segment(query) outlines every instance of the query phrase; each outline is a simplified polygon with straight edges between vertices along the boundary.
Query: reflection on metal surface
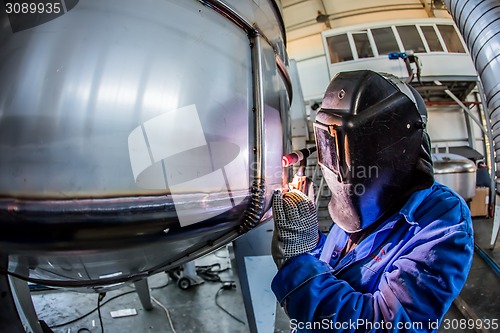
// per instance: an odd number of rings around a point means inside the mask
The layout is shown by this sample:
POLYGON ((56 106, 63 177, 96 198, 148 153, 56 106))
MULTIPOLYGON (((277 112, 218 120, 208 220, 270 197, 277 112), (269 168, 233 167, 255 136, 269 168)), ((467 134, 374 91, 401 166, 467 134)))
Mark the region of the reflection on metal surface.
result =
POLYGON ((238 146, 229 142, 207 142, 204 135, 198 112, 195 105, 170 111, 147 121, 132 131, 128 139, 129 154, 133 174, 137 185, 146 189, 163 190, 171 193, 180 225, 184 226, 193 224, 216 216, 240 204, 244 198, 232 197, 232 191, 240 191, 248 187, 248 168, 238 146), (193 213, 193 207, 184 204, 188 193, 198 193, 194 196, 188 196, 189 200, 202 203, 200 209, 193 213), (210 200, 206 193, 221 193, 217 201, 210 200), (175 142, 175 145, 168 145, 167 142, 175 142), (221 205, 227 208, 217 209, 221 205))
MULTIPOLYGON (((281 18, 274 1, 224 1, 225 6, 249 25, 246 31, 215 7, 208 7, 198 1, 150 0, 147 6, 132 0, 88 0, 76 2, 71 11, 45 23, 13 33, 6 12, 0 12, 0 214, 0 249, 9 249, 9 273, 49 285, 99 288, 140 278, 193 259, 233 240, 239 235, 260 224, 264 213, 269 207, 272 189, 281 185, 282 131, 282 117, 289 105, 287 64, 281 18), (264 41, 258 49, 254 46, 255 37, 264 41)), ((212 1, 215 6, 224 2, 212 1)))
POLYGON ((466 200, 472 199, 474 197, 476 190, 476 167, 474 162, 462 156, 456 154, 442 153, 437 153, 432 155, 435 178, 435 180, 449 187, 459 194, 463 198, 466 200))

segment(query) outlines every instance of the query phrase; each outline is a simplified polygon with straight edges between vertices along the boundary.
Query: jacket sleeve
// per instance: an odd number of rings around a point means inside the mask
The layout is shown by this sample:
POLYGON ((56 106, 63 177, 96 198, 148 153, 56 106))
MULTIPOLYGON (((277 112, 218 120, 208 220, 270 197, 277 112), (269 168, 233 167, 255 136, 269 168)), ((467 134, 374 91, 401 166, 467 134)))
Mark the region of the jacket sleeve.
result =
POLYGON ((472 261, 473 247, 473 239, 471 231, 463 227, 464 223, 460 223, 451 229, 445 222, 441 228, 439 219, 433 227, 419 232, 419 237, 412 238, 411 245, 384 270, 376 290, 372 293, 362 293, 355 290, 346 282, 335 277, 330 266, 309 254, 304 254, 290 259, 276 275, 272 284, 272 288, 278 300, 291 319, 291 325, 295 324, 299 332, 311 332, 304 323, 316 323, 319 331, 353 332, 430 332, 437 329, 437 325, 463 286, 472 261))

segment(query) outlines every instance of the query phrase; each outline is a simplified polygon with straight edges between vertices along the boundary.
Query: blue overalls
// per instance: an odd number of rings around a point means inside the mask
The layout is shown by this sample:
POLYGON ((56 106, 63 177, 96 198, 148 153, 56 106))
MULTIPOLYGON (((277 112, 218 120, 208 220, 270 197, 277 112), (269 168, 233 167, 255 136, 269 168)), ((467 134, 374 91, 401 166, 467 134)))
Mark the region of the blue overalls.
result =
POLYGON ((444 185, 435 182, 431 188, 414 192, 401 210, 386 221, 343 258, 338 258, 348 239, 348 234, 334 224, 327 239, 323 236, 319 244, 324 248, 330 246, 333 250, 330 260, 321 261, 317 255, 307 253, 289 259, 273 279, 272 290, 291 319, 290 326, 298 332, 435 332, 454 298, 458 295, 464 284, 472 263, 474 244, 470 212, 464 200, 444 185))

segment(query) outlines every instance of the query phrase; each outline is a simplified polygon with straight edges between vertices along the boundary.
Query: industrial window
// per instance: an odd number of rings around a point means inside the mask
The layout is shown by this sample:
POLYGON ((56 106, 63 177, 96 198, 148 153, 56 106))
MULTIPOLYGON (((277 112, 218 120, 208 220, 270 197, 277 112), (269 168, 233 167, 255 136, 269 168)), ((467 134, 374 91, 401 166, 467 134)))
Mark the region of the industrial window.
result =
POLYGON ((456 32, 455 28, 451 25, 438 25, 438 28, 449 52, 452 53, 465 53, 465 50, 461 41, 456 32))
POLYGON ((432 52, 440 52, 444 51, 442 46, 439 40, 436 32, 433 26, 420 26, 421 29, 424 35, 426 40, 429 47, 429 51, 432 52))
POLYGON ((358 58, 365 58, 372 57, 374 56, 366 30, 361 32, 353 32, 352 34, 358 56, 358 58))
POLYGON ((341 35, 333 36, 327 38, 327 43, 329 51, 331 63, 334 63, 346 61, 353 60, 353 56, 351 50, 347 35, 345 33, 341 35))
POLYGON ((398 52, 400 51, 395 37, 393 31, 389 26, 385 28, 381 28, 371 29, 372 34, 375 41, 376 47, 378 51, 379 55, 386 55, 392 52, 398 52))
POLYGON ((425 48, 417 29, 415 25, 408 25, 406 26, 397 26, 397 30, 403 43, 405 51, 409 51, 411 50, 416 53, 422 53, 426 52, 425 48))

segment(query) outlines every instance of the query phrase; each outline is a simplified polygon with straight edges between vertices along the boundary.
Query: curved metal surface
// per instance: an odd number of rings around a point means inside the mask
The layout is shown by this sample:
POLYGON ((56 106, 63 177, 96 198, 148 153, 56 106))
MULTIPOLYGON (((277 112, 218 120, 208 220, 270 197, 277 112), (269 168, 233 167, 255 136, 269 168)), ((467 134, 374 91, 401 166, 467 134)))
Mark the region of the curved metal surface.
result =
MULTIPOLYGON (((285 27, 282 15, 281 6, 281 1, 277 0, 270 0, 257 3, 248 1, 228 0, 224 1, 218 0, 198 0, 199 2, 221 14, 244 30, 251 38, 259 34, 268 44, 272 46, 279 60, 288 63, 288 57, 286 51, 286 38, 285 27)), ((281 73, 287 75, 286 71, 281 73)))
POLYGON ((463 198, 466 200, 472 199, 474 197, 476 190, 476 167, 474 162, 460 155, 445 153, 432 154, 435 180, 451 188, 463 198))
POLYGON ((474 162, 460 155, 445 153, 439 153, 437 154, 433 154, 432 157, 434 168, 434 174, 460 173, 471 173, 476 172, 476 167, 474 162))
POLYGON ((199 2, 223 3, 219 1, 166 1, 154 0, 147 2, 108 0, 81 0, 67 12, 24 30, 14 30, 12 18, 2 11, 0 19, 0 225, 6 232, 0 235, 1 248, 9 248, 11 257, 9 271, 18 276, 61 286, 100 286, 141 277, 190 260, 230 241, 260 223, 263 213, 268 209, 273 188, 281 185, 281 115, 288 107, 291 96, 283 97, 290 84, 283 63, 287 61, 280 14, 275 11, 276 1, 229 1, 225 8, 250 23, 258 34, 251 34, 212 6, 208 8, 199 2), (252 45, 260 38, 267 41, 260 46, 252 45), (262 66, 256 78, 255 65, 262 66))
POLYGON ((454 191, 459 195, 465 200, 470 200, 475 196, 476 190, 476 172, 469 173, 465 173, 444 173, 435 175, 435 180, 440 183, 445 185, 454 191))
MULTIPOLYGON (((490 121, 496 118, 500 113, 500 82, 497 75, 500 71, 500 54, 497 49, 500 42, 500 3, 495 0, 445 0, 446 5, 462 35, 467 45, 482 84, 484 92, 484 98, 486 102, 489 113, 490 121)), ((497 194, 500 194, 500 180, 498 177, 498 165, 500 162, 500 123, 494 122, 491 129, 495 142, 496 157, 495 158, 497 174, 496 187, 497 194)))
MULTIPOLYGON (((0 176, 0 191, 3 197, 67 199, 125 196, 132 194, 152 195, 165 192, 165 188, 211 172, 211 164, 218 161, 248 163, 247 149, 249 136, 248 123, 248 88, 251 78, 248 39, 238 28, 196 2, 153 2, 154 6, 145 7, 135 2, 103 1, 81 1, 68 13, 35 28, 14 33, 2 31, 10 37, 2 46, 2 62, 0 83, 2 114, 0 129, 0 176), (164 166, 176 170, 182 168, 182 179, 172 174, 158 175, 164 166), (212 144, 223 143, 219 153, 212 154, 212 144), (141 171, 152 167, 151 176, 142 179, 141 171), (162 147, 161 141, 176 140, 176 144, 162 147), (193 155, 201 157, 191 167, 193 155), (228 153, 226 145, 235 148, 228 153), (197 24, 181 24, 195 20, 197 24), (160 177, 167 184, 159 184, 160 177)), ((206 190, 211 191, 220 185, 206 182, 206 190)), ((248 189, 248 182, 242 182, 234 188, 248 189)), ((9 24, 1 24, 8 30, 9 24)))
POLYGON ((286 67, 288 63, 288 57, 285 49, 286 41, 285 26, 282 17, 280 6, 275 0, 268 3, 261 3, 260 7, 256 7, 255 3, 237 1, 233 1, 230 6, 219 0, 198 0, 203 4, 224 16, 234 23, 247 33, 251 37, 260 36, 273 48, 276 55, 276 62, 281 75, 283 76, 290 101, 292 98, 292 87, 290 78, 286 67), (275 24, 269 25, 273 15, 275 20, 279 20, 279 31, 277 31, 275 24), (250 13, 259 13, 255 15, 250 15, 248 19, 239 13, 250 13))

